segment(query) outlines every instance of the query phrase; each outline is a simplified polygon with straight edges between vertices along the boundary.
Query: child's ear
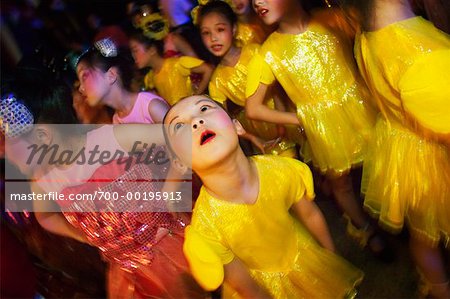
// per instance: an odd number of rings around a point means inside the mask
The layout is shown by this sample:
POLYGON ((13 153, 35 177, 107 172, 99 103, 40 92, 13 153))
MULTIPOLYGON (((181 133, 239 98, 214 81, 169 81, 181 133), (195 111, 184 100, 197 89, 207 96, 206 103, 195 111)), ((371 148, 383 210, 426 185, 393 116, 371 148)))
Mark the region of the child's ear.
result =
POLYGON ((182 175, 186 174, 189 170, 189 167, 184 163, 177 157, 173 157, 171 158, 172 162, 171 164, 174 169, 178 174, 182 175))
POLYGON ((51 130, 45 125, 37 125, 35 133, 36 138, 39 144, 44 144, 49 145, 51 144, 53 139, 53 135, 52 130, 51 130))
POLYGON ((106 73, 106 77, 111 85, 115 83, 117 80, 119 74, 118 73, 118 69, 115 67, 110 67, 106 73))
POLYGON ((243 136, 246 132, 242 125, 237 119, 234 119, 232 120, 235 127, 236 131, 238 135, 239 136, 243 136))
POLYGON ((233 25, 232 32, 232 33, 235 38, 237 31, 237 25, 233 25))

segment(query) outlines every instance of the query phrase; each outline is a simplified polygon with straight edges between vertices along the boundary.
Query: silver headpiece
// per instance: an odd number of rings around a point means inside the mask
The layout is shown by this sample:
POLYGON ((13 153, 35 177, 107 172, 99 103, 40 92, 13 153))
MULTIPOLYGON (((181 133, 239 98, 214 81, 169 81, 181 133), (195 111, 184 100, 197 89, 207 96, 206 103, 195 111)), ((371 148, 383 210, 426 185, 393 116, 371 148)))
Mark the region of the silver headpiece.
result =
POLYGON ((119 54, 118 53, 117 47, 114 42, 111 38, 107 38, 94 42, 94 47, 100 52, 102 56, 107 57, 115 57, 119 54))
POLYGON ((8 137, 17 137, 25 133, 28 133, 33 127, 34 121, 34 117, 28 109, 24 104, 18 102, 14 96, 10 96, 6 98, 1 100, 0 107, 0 128, 2 132, 8 137))

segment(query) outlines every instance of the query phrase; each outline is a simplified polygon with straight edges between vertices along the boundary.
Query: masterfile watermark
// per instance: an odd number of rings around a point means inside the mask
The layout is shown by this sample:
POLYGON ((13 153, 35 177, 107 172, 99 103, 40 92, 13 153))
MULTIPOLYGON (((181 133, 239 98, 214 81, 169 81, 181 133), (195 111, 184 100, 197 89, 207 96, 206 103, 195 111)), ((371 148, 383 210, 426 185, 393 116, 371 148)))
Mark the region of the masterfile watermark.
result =
POLYGON ((192 174, 187 166, 188 171, 181 173, 172 168, 172 156, 163 134, 164 125, 105 125, 101 126, 83 125, 41 125, 36 125, 31 132, 18 137, 6 139, 5 193, 5 209, 12 212, 28 211, 45 212, 184 212, 192 210, 192 174))

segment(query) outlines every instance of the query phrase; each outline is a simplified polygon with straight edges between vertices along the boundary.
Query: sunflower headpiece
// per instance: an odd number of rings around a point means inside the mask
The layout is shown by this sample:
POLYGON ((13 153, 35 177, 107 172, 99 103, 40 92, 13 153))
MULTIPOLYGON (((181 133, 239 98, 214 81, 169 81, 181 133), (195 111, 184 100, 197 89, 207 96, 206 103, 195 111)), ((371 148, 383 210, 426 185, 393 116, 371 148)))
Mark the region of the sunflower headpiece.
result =
POLYGON ((150 14, 143 14, 138 24, 138 28, 142 30, 143 34, 147 37, 151 39, 157 40, 161 40, 165 38, 169 32, 169 27, 168 22, 161 14, 157 13, 150 14))

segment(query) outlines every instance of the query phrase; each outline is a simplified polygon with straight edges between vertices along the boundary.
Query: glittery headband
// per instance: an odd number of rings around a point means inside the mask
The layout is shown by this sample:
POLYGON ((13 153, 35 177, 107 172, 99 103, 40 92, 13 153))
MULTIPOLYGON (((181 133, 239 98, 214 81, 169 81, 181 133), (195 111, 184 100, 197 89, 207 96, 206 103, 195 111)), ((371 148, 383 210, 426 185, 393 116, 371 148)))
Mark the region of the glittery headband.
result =
POLYGON ((17 137, 23 134, 27 133, 32 130, 34 122, 34 118, 32 114, 27 107, 23 103, 18 102, 14 96, 9 96, 1 100, 0 107, 0 129, 4 135, 11 138, 13 137, 17 137))
POLYGON ((79 62, 82 57, 87 53, 93 50, 97 50, 102 56, 106 58, 117 57, 118 53, 118 50, 116 45, 112 39, 108 37, 100 40, 96 41, 91 48, 89 48, 82 53, 78 58, 76 61, 75 65, 78 65, 79 62))

